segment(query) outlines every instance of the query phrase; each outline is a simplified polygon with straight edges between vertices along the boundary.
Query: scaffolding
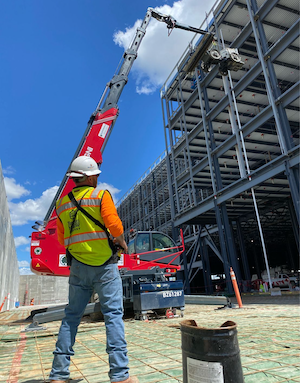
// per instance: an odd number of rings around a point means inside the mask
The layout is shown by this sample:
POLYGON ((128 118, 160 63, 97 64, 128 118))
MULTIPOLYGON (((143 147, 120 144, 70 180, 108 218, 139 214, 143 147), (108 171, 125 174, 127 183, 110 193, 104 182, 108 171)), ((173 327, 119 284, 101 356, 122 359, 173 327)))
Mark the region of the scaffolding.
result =
MULTIPOLYGON (((216 3, 200 27, 216 34, 218 48, 227 47, 237 48, 245 64, 242 69, 222 77, 216 65, 207 73, 202 72, 201 61, 192 72, 186 72, 191 68, 190 61, 194 61, 203 39, 196 36, 189 45, 161 90, 161 96, 167 156, 120 204, 119 211, 126 228, 162 230, 176 237, 176 228, 183 227, 188 241, 195 241, 195 250, 188 255, 191 264, 201 255, 203 284, 207 293, 214 291, 211 275, 224 273, 228 292, 232 291, 229 274, 229 266, 233 267, 239 281, 249 288, 252 274, 260 275, 261 270, 268 269, 269 260, 272 265, 285 261, 289 268, 300 269, 295 254, 299 252, 299 52, 299 2, 295 0, 221 0, 216 3), (281 257, 276 253, 280 245, 285 255, 281 257)), ((191 280, 199 273, 199 266, 188 272, 191 280)))

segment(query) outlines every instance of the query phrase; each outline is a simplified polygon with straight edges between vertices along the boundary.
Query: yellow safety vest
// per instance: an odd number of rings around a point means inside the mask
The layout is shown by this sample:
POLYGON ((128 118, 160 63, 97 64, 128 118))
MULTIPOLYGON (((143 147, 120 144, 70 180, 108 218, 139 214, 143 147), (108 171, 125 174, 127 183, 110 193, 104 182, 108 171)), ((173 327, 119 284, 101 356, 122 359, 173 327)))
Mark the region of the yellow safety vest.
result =
MULTIPOLYGON (((79 262, 94 266, 99 266, 106 262, 112 255, 112 251, 109 245, 105 231, 103 230, 90 219, 77 209, 67 195, 57 201, 56 206, 56 212, 64 227, 64 245, 79 262), (74 217, 75 219, 71 235, 70 231, 74 217)), ((80 187, 75 187, 72 191, 75 198, 80 205, 85 210, 104 225, 100 210, 102 198, 105 191, 103 190, 100 191, 88 186, 82 186, 80 187)))

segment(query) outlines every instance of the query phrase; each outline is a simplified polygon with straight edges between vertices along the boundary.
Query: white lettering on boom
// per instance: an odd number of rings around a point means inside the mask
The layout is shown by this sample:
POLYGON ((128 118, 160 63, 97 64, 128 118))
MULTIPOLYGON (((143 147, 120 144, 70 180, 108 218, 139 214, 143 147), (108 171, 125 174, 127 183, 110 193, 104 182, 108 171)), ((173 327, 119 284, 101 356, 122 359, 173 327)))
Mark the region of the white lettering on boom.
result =
POLYGON ((89 146, 88 146, 86 151, 84 155, 90 157, 91 157, 91 152, 92 154, 93 148, 89 146))

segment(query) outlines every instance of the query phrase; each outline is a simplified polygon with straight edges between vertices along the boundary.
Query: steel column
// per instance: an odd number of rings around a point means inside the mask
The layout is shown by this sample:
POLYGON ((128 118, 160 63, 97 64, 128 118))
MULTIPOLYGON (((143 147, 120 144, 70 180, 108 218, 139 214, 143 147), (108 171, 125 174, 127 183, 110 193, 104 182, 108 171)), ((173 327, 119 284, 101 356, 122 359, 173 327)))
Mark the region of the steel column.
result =
MULTIPOLYGON (((284 136, 287 147, 288 150, 295 146, 293 142, 292 135, 289 122, 287 117, 286 112, 282 105, 280 103, 276 105, 278 110, 280 120, 283 128, 282 133, 284 136)), ((268 58, 266 62, 270 78, 270 82, 272 87, 275 98, 278 98, 281 94, 281 92, 277 82, 276 75, 272 61, 268 58)), ((264 29, 260 17, 256 21, 259 34, 262 47, 262 53, 265 55, 268 50, 268 45, 264 29)), ((253 11, 256 13, 258 9, 256 2, 256 0, 251 0, 252 2, 253 11)))
MULTIPOLYGON (((299 261, 298 264, 295 268, 295 264, 293 255, 290 242, 288 238, 286 243, 287 247, 287 250, 289 261, 290 270, 298 270, 299 265, 299 261)), ((299 249, 298 252, 299 254, 299 249)))
POLYGON ((228 260, 228 256, 226 248, 226 244, 223 229, 223 225, 219 208, 215 199, 214 200, 214 208, 216 216, 217 226, 218 226, 219 238, 224 267, 224 271, 226 276, 226 281, 228 292, 229 294, 233 293, 233 289, 231 281, 230 272, 230 265, 228 260))
POLYGON ((185 294, 190 294, 191 290, 190 289, 190 285, 189 281, 188 272, 187 255, 185 250, 182 254, 182 256, 184 267, 184 290, 185 294))
POLYGON ((202 241, 200 237, 200 241, 202 253, 203 276, 205 285, 205 290, 206 294, 212 294, 213 292, 213 290, 211 278, 211 273, 209 257, 207 246, 204 239, 202 241))
POLYGON ((201 226, 200 226, 196 241, 195 240, 195 244, 192 255, 190 259, 190 263, 188 271, 188 276, 189 280, 191 279, 193 267, 193 263, 194 263, 200 250, 201 246, 200 240, 201 234, 201 230, 202 230, 201 226))
POLYGON ((217 193, 214 176, 214 173, 212 165, 211 154, 211 150, 210 145, 208 139, 206 117, 206 111, 203 106, 202 93, 200 82, 198 76, 197 69, 195 69, 195 73, 197 84, 198 93, 201 111, 202 116, 204 133, 207 152, 208 161, 210 170, 210 174, 212 185, 214 196, 214 203, 216 216, 220 239, 221 251, 224 262, 224 269, 226 277, 227 285, 228 291, 232 290, 230 279, 230 266, 228 262, 228 258, 226 248, 225 241, 223 233, 223 228, 222 221, 219 208, 215 201, 215 197, 217 193))
MULTIPOLYGON (((289 213, 291 218, 292 228, 298 252, 298 254, 300 250, 299 247, 299 225, 297 220, 297 216, 295 211, 294 206, 291 200, 288 200, 288 205, 289 213)), ((299 215, 299 212, 298 213, 299 215)))
POLYGON ((252 25, 254 37, 255 37, 257 51, 258 55, 262 68, 263 73, 265 80, 268 99, 272 107, 273 112, 276 124, 275 124, 277 132, 279 142, 282 154, 286 155, 288 150, 286 140, 283 131, 281 122, 279 118, 278 110, 276 106, 274 97, 268 73, 266 62, 265 62, 260 40, 260 37, 257 28, 257 23, 256 23, 253 15, 254 11, 250 3, 254 4, 254 0, 246 0, 249 13, 250 20, 252 25))
POLYGON ((251 278, 251 274, 249 266, 247 254, 243 237, 243 235, 240 221, 238 219, 236 222, 238 240, 239 242, 240 252, 242 260, 244 275, 245 279, 247 282, 247 289, 250 289, 251 278))
POLYGON ((252 250, 253 254, 254 260, 255 265, 256 273, 258 277, 258 279, 262 279, 261 271, 258 258, 256 250, 256 247, 254 243, 253 244, 252 250))
MULTIPOLYGON (((221 215, 224 225, 226 242, 229 255, 230 262, 236 273, 237 279, 241 281, 240 269, 236 259, 236 252, 234 248, 232 237, 230 229, 227 210, 225 201, 224 203, 220 204, 221 215)), ((213 161, 214 167, 217 186, 218 190, 222 189, 223 186, 219 163, 217 158, 213 155, 213 161)), ((210 139, 211 148, 213 151, 216 147, 214 137, 214 133, 211 121, 209 118, 208 122, 210 139)), ((210 111, 209 106, 209 101, 207 95, 206 89, 203 89, 203 93, 206 111, 210 111)), ((200 89, 200 83, 199 87, 200 89)))
MULTIPOLYGON (((170 154, 171 159, 170 162, 170 173, 168 173, 168 179, 170 179, 171 184, 170 193, 175 193, 176 202, 177 206, 177 212, 181 211, 180 210, 180 207, 178 193, 178 187, 177 183, 175 170, 174 153, 174 146, 170 124, 170 112, 168 102, 170 101, 166 100, 166 107, 168 124, 166 125, 165 130, 167 129, 169 134, 170 145, 171 149, 170 154), (172 164, 173 171, 174 189, 176 190, 173 190, 171 174, 171 162, 172 164)), ((168 143, 167 136, 166 132, 165 131, 166 148, 167 153, 167 157, 169 158, 168 151, 168 143)), ((175 207, 175 203, 173 206, 175 207)), ((175 218, 175 213, 174 216, 175 218)))
POLYGON ((292 200, 293 202, 295 214, 297 221, 298 230, 299 230, 300 218, 300 210, 299 212, 300 207, 299 192, 299 165, 294 169, 290 167, 289 161, 285 161, 286 175, 288 179, 290 187, 292 200))
POLYGON ((235 248, 234 238, 232 234, 225 203, 220 206, 222 214, 225 233, 229 256, 230 263, 235 273, 238 282, 240 282, 242 278, 241 279, 241 274, 239 265, 237 261, 236 249, 235 248))
POLYGON ((185 114, 184 101, 182 90, 181 81, 180 76, 179 79, 180 94, 182 103, 182 116, 184 127, 186 144, 186 148, 188 159, 189 170, 190 176, 190 180, 192 187, 192 189, 193 201, 191 201, 191 206, 193 202, 196 205, 196 200, 195 189, 192 172, 192 164, 190 152, 189 147, 188 136, 188 132, 186 126, 185 114))
POLYGON ((198 77, 197 68, 195 70, 196 81, 197 83, 198 94, 200 105, 203 124, 203 128, 204 132, 207 155, 210 172, 210 174, 214 196, 216 196, 217 192, 215 182, 211 156, 211 150, 210 145, 208 140, 207 127, 206 116, 207 110, 204 109, 204 107, 202 97, 202 92, 200 82, 198 77))

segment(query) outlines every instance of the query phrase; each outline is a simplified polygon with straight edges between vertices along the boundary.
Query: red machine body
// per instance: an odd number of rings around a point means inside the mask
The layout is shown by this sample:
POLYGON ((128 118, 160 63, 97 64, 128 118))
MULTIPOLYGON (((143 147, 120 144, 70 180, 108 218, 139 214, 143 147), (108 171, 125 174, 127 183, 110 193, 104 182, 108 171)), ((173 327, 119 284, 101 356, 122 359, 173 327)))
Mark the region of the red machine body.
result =
MULTIPOLYGON (((44 232, 32 232, 31 247, 31 270, 37 274, 44 275, 69 276, 70 272, 65 253, 65 248, 58 243, 56 231, 56 218, 53 218, 48 224, 44 232)), ((185 249, 182 231, 181 232, 181 245, 156 249, 139 253, 135 252, 131 254, 121 254, 120 260, 118 264, 119 269, 134 270, 148 270, 157 267, 164 270, 166 276, 170 276, 180 270, 179 259, 185 249)))

